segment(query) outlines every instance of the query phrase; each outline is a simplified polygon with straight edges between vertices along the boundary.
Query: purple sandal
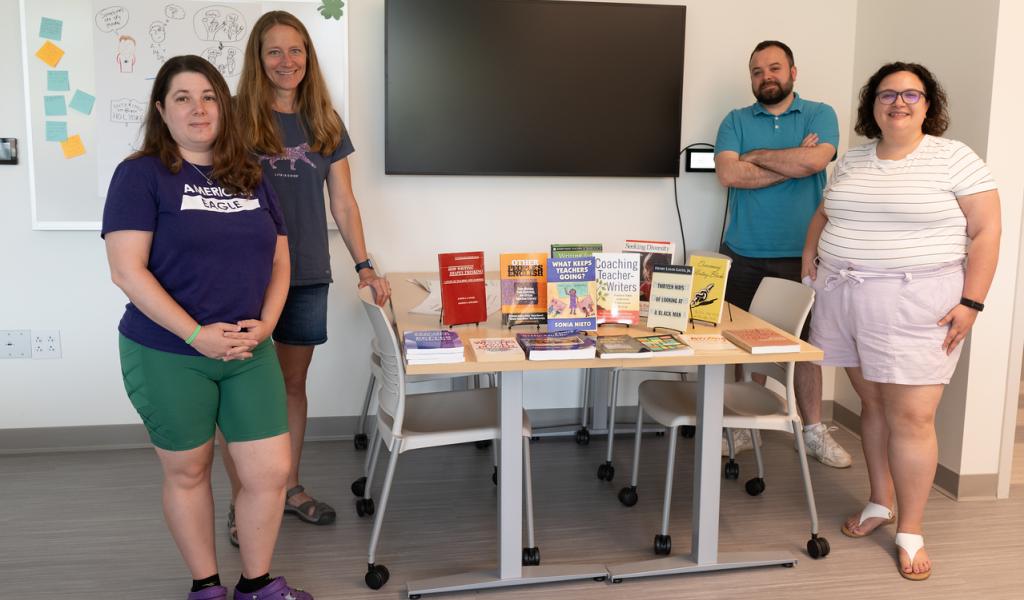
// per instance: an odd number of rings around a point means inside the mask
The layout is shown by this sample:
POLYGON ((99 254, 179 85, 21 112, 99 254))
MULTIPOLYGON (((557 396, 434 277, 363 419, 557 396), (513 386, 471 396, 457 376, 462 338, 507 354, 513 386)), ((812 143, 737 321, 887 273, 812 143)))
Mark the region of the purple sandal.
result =
POLYGON ((227 600, 228 590, 224 587, 219 585, 201 589, 201 590, 189 593, 186 600, 227 600))
POLYGON ((237 588, 234 592, 234 600, 314 600, 313 596, 301 589, 289 587, 287 583, 283 577, 277 577, 268 584, 255 592, 247 593, 238 592, 237 588))

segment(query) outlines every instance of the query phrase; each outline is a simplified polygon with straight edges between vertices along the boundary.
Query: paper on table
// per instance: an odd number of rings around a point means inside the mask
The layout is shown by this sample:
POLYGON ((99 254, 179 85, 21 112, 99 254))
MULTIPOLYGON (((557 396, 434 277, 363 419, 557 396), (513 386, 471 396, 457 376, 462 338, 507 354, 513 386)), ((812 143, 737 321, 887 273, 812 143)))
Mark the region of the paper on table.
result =
MULTIPOLYGON (((418 305, 410 310, 410 313, 434 315, 440 315, 442 306, 439 290, 439 280, 408 279, 407 281, 415 284, 428 292, 428 296, 418 305)), ((498 280, 485 280, 487 313, 492 314, 500 310, 500 285, 498 280)))

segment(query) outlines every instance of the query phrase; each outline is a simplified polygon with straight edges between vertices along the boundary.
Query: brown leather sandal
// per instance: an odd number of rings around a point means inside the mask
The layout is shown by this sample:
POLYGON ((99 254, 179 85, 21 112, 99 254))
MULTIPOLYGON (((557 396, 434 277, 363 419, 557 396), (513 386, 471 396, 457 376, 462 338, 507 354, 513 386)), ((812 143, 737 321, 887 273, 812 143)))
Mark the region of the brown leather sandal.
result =
POLYGON ((329 505, 323 502, 313 499, 307 501, 298 506, 294 506, 288 503, 288 499, 305 491, 304 486, 298 485, 286 491, 286 499, 284 508, 284 512, 294 514, 303 521, 317 525, 328 525, 334 522, 336 518, 336 511, 329 505), (311 514, 309 513, 311 507, 313 509, 311 514))

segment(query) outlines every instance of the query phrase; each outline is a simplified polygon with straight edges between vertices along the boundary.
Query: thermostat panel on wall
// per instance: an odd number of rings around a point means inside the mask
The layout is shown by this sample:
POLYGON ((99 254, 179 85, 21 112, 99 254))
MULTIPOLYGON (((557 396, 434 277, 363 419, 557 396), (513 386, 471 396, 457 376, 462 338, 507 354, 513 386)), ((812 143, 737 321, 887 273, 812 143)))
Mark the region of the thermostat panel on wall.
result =
POLYGON ((706 148, 688 148, 685 152, 685 172, 715 172, 714 149, 706 148))
POLYGON ((13 165, 18 163, 17 140, 16 138, 0 138, 0 164, 11 164, 13 165))

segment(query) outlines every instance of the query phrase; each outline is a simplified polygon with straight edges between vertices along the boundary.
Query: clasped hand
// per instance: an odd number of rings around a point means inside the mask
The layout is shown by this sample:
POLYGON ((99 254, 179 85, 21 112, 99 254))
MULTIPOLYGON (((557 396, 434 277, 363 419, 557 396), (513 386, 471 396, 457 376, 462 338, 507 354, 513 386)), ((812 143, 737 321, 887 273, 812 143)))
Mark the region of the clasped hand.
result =
POLYGON ((202 326, 198 335, 191 345, 204 356, 225 361, 251 359, 253 349, 271 334, 270 328, 263 321, 256 319, 247 319, 234 324, 220 322, 202 326))

